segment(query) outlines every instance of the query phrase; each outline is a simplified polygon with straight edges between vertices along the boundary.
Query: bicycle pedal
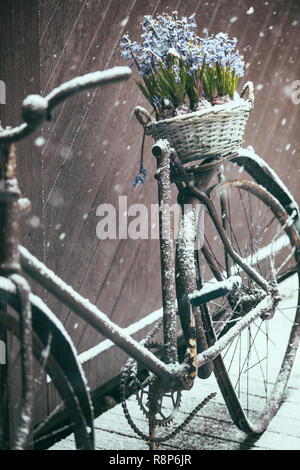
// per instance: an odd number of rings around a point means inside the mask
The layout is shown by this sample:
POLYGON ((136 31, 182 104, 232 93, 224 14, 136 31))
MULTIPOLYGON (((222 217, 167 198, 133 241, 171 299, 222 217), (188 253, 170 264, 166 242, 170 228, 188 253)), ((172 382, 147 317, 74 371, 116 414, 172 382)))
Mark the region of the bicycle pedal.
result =
POLYGON ((199 306, 203 304, 218 298, 226 295, 233 291, 237 290, 241 285, 242 281, 240 276, 232 276, 222 281, 206 282, 200 290, 195 291, 191 294, 189 296, 190 303, 194 306, 199 306))

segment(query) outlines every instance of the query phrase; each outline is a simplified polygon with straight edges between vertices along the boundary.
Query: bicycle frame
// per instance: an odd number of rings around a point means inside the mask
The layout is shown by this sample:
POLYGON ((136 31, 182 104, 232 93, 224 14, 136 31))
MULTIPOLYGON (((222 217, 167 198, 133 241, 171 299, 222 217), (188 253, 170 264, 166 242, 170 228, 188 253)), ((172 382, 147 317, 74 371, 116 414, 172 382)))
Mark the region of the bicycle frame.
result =
MULTIPOLYGON (((164 211, 160 213, 160 242, 161 252, 164 335, 168 353, 167 363, 163 362, 140 343, 136 341, 95 306, 76 292, 42 263, 34 257, 23 247, 17 245, 17 237, 12 237, 13 242, 8 250, 2 250, 0 262, 1 273, 6 275, 21 269, 94 328, 143 365, 159 378, 162 385, 166 388, 189 389, 195 376, 191 375, 188 364, 176 365, 177 356, 175 269, 172 233, 170 238, 166 240, 163 233, 163 225, 164 211)), ((213 345, 204 351, 200 351, 195 359, 198 367, 215 359, 228 344, 244 329, 267 309, 272 308, 274 301, 272 295, 267 295, 263 300, 227 333, 213 345)), ((153 146, 153 152, 157 159, 158 170, 157 174, 160 206, 170 204, 170 169, 171 155, 178 167, 184 174, 184 170, 176 160, 176 155, 166 141, 153 146)), ((188 187, 207 208, 224 244, 227 248, 235 262, 249 273, 267 292, 271 292, 271 288, 252 267, 248 265, 234 251, 208 196, 194 185, 193 179, 188 177, 188 187)), ((7 210, 2 231, 2 238, 4 241, 9 233, 17 228, 16 196, 11 203, 11 192, 7 189, 5 193, 7 197, 1 199, 7 210)), ((18 194, 16 183, 14 179, 13 194, 18 194)))
MULTIPOLYGON (((249 150, 239 149, 235 152, 221 157, 217 156, 192 165, 184 166, 167 140, 160 140, 153 146, 152 151, 157 160, 158 197, 160 209, 159 214, 164 338, 164 362, 151 352, 146 346, 152 332, 158 330, 158 323, 140 344, 113 322, 94 305, 75 291, 27 250, 18 244, 19 187, 15 175, 16 160, 13 143, 23 139, 39 127, 45 119, 50 120, 53 108, 69 96, 84 89, 129 78, 131 71, 126 67, 116 67, 112 69, 79 77, 60 86, 45 97, 34 95, 25 99, 23 103, 23 113, 24 123, 14 129, 0 129, 0 298, 18 312, 19 320, 4 309, 0 311, 1 324, 20 339, 21 346, 27 350, 22 355, 21 371, 25 378, 22 383, 22 399, 20 417, 28 416, 25 422, 21 420, 18 430, 21 438, 17 448, 26 448, 31 432, 33 375, 31 368, 33 353, 30 343, 43 347, 48 344, 50 334, 55 340, 49 358, 54 386, 59 377, 63 398, 67 395, 69 416, 75 411, 75 429, 80 431, 77 444, 90 449, 93 445, 93 408, 84 373, 72 341, 59 320, 49 309, 44 302, 30 292, 30 286, 22 276, 22 272, 26 273, 88 324, 126 353, 141 364, 153 374, 149 383, 149 437, 150 447, 155 449, 155 416, 160 399, 166 394, 172 395, 193 386, 195 377, 206 378, 212 371, 212 366, 225 402, 235 424, 246 433, 261 433, 278 408, 290 372, 291 358, 295 357, 298 341, 299 309, 292 328, 288 346, 280 371, 280 379, 257 424, 250 423, 236 394, 225 366, 221 353, 240 333, 259 317, 263 320, 271 318, 280 299, 275 283, 271 278, 270 285, 252 266, 252 261, 241 257, 233 247, 227 234, 221 195, 221 216, 218 215, 211 198, 217 185, 207 188, 217 169, 229 160, 244 168, 256 182, 251 191, 256 197, 264 199, 267 191, 270 208, 281 214, 280 205, 286 210, 280 221, 282 229, 293 226, 293 230, 289 230, 290 243, 299 248, 299 240, 296 230, 300 233, 299 209, 288 190, 268 165, 259 157, 249 150), (185 301, 184 312, 180 308, 180 296, 178 292, 177 274, 181 276, 185 266, 175 265, 178 260, 174 252, 174 240, 172 231, 168 231, 168 237, 164 232, 168 206, 171 202, 171 184, 175 182, 179 190, 178 201, 183 207, 186 201, 204 206, 217 231, 225 251, 225 268, 231 284, 230 257, 238 271, 240 267, 260 288, 259 303, 252 304, 251 310, 241 316, 216 338, 213 321, 206 303, 229 292, 227 286, 224 294, 220 286, 227 283, 216 283, 217 287, 213 287, 213 298, 203 297, 203 292, 191 294, 202 287, 199 260, 191 255, 189 259, 194 265, 190 284, 188 268, 183 276, 185 301), (176 324, 177 306, 185 339, 185 357, 181 364, 178 360, 178 335, 176 324), (183 327, 183 317, 187 328, 183 327), (89 435, 87 425, 91 430, 89 435)), ((223 281, 223 274, 204 243, 201 249, 216 281, 223 281)), ((230 186, 239 188, 245 181, 230 181, 230 186)), ((215 394, 211 394, 194 410, 199 410, 215 394)), ((178 431, 189 422, 194 412, 176 430, 178 431)), ((219 184, 224 183, 219 173, 219 184)), ((39 348, 37 359, 42 358, 39 348)), ((183 245, 188 238, 183 237, 183 245)))
MULTIPOLYGON (((7 276, 12 273, 24 271, 94 328, 131 356, 140 362, 159 378, 165 388, 182 389, 191 387, 195 376, 188 363, 178 364, 177 357, 176 304, 175 273, 175 258, 173 248, 173 234, 167 240, 163 233, 164 211, 160 211, 160 236, 164 337, 167 354, 166 363, 157 358, 153 353, 131 337, 120 327, 113 322, 94 305, 77 293, 23 247, 18 247, 17 231, 18 223, 18 203, 19 191, 14 172, 15 164, 13 148, 8 149, 8 144, 22 139, 39 127, 44 119, 50 119, 50 113, 55 106, 66 98, 81 90, 104 83, 108 83, 129 77, 131 71, 126 67, 117 67, 115 73, 109 71, 90 74, 70 81, 54 90, 46 98, 38 97, 24 101, 23 112, 25 123, 12 130, 1 130, 0 135, 0 145, 5 144, 2 150, 5 166, 3 186, 0 191, 0 201, 3 224, 0 234, 0 274, 7 276)), ((158 199, 160 207, 166 207, 170 202, 171 177, 183 178, 190 193, 205 205, 225 247, 235 263, 248 273, 266 293, 266 297, 236 325, 218 341, 204 351, 197 352, 196 347, 192 349, 194 364, 199 367, 207 362, 215 359, 220 353, 238 334, 267 309, 272 309, 274 301, 271 286, 250 266, 234 250, 210 199, 206 192, 195 184, 194 176, 185 169, 169 145, 167 141, 159 141, 153 148, 153 153, 157 158, 158 199), (171 167, 176 169, 171 176, 171 167)), ((209 170, 212 174, 221 163, 222 159, 215 162, 199 166, 199 176, 209 170)), ((193 316, 191 312, 192 333, 190 340, 194 342, 193 323, 193 316)))

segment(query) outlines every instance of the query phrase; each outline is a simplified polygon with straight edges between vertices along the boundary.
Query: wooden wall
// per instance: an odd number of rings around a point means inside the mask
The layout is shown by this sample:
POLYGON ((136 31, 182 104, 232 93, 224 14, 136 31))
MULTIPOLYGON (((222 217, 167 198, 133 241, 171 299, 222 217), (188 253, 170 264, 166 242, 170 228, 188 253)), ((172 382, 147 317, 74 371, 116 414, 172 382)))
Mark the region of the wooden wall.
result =
MULTIPOLYGON (((23 228, 23 243, 68 283, 93 302, 113 320, 125 327, 161 306, 159 254, 157 240, 131 240, 121 239, 100 241, 96 236, 97 206, 108 202, 118 207, 120 196, 128 196, 127 204, 144 203, 149 207, 156 202, 157 192, 153 177, 141 188, 133 189, 131 183, 138 169, 142 130, 132 113, 136 104, 147 106, 132 78, 129 82, 83 93, 69 100, 54 112, 52 123, 48 123, 27 143, 18 145, 20 184, 24 193, 33 200, 33 211, 23 228), (46 140, 41 148, 33 144, 38 135, 46 140)), ((1 61, 0 78, 7 81, 7 105, 1 105, 1 118, 6 125, 19 123, 20 101, 30 92, 41 92, 44 96, 57 85, 77 75, 126 63, 120 58, 119 44, 122 34, 128 31, 132 38, 138 39, 143 15, 178 10, 179 16, 195 13, 200 30, 206 26, 211 33, 222 31, 237 37, 240 51, 244 54, 247 65, 246 75, 240 82, 240 87, 249 79, 256 85, 255 107, 247 127, 245 145, 251 145, 276 170, 299 202, 299 135, 297 127, 300 107, 291 101, 292 82, 300 78, 299 57, 299 34, 300 4, 298 0, 237 0, 107 0, 1 0, 1 8, 5 7, 5 16, 1 15, 1 61), (254 14, 246 14, 252 5, 254 14)), ((98 335, 52 298, 40 291, 69 331, 80 353, 102 341, 98 335)), ((117 374, 125 357, 111 348, 105 357, 88 362, 85 367, 93 389, 117 374)), ((146 143, 145 165, 153 176, 155 163, 151 153, 151 138, 146 143)))

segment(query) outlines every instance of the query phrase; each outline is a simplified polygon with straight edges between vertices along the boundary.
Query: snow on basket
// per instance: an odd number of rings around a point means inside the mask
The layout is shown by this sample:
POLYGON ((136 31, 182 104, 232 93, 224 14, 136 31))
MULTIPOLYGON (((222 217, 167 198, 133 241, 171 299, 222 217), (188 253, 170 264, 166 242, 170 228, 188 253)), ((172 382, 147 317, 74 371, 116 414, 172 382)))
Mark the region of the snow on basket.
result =
POLYGON ((253 107, 254 99, 252 82, 247 82, 241 92, 241 96, 224 104, 208 107, 195 112, 181 115, 171 118, 157 121, 143 108, 138 105, 135 109, 136 117, 143 126, 147 135, 152 135, 156 142, 159 139, 167 139, 175 150, 179 158, 184 162, 196 160, 207 156, 224 154, 234 150, 240 147, 242 143, 245 129, 249 114, 253 107))

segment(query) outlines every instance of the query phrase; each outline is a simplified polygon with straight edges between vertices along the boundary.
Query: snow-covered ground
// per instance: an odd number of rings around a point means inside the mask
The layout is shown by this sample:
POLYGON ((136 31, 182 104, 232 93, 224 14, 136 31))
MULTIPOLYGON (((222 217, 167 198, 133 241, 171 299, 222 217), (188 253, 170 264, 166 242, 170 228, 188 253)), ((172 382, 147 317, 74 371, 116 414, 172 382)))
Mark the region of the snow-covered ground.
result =
MULTIPOLYGON (((271 422, 267 430, 257 440, 251 440, 233 424, 225 405, 220 392, 200 412, 189 424, 184 431, 180 432, 177 436, 159 447, 163 450, 198 450, 209 449, 220 450, 229 449, 234 450, 250 448, 254 449, 283 450, 300 450, 300 351, 298 351, 291 375, 285 399, 278 412, 271 422)), ((136 435, 127 422, 120 404, 98 417, 95 421, 96 439, 96 450, 148 450, 147 444, 136 435)), ((197 379, 195 385, 191 391, 183 393, 180 409, 172 425, 180 424, 203 398, 213 391, 218 391, 215 379, 212 377, 205 381, 197 379)), ((284 281, 281 285, 281 290, 283 297, 280 307, 285 313, 288 307, 296 304, 298 291, 297 278, 293 277, 284 281)), ((132 415, 136 418, 136 422, 143 431, 147 432, 147 423, 140 410, 133 396, 129 401, 129 408, 132 415)), ((52 446, 51 450, 59 450, 74 449, 74 440, 69 437, 52 446)), ((165 428, 167 433, 169 428, 165 428)))

